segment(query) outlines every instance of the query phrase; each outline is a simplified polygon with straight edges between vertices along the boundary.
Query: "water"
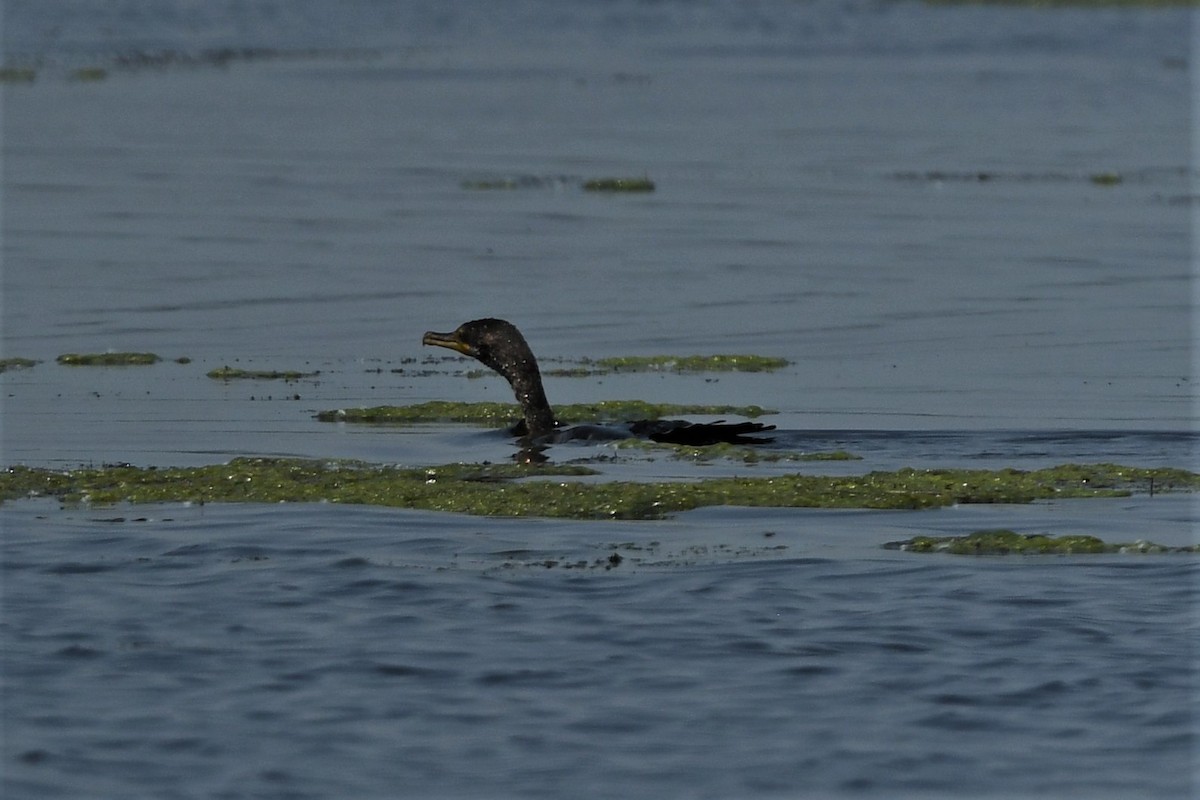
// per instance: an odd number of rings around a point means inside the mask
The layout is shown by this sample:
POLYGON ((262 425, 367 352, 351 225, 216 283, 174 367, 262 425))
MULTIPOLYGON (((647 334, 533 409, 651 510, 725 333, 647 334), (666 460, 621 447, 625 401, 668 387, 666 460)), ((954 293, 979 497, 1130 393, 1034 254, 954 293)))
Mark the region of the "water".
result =
MULTIPOLYGON (((931 527, 924 514, 711 510, 652 525, 478 520, 372 508, 217 507, 59 511, 43 508, 6 511, 6 675, 22 692, 8 701, 8 796, 295 796, 790 796, 799 788, 829 795, 1187 796, 1195 696, 1195 565, 1175 559, 922 560, 869 547, 874 538, 931 527), (546 568, 545 560, 593 565, 615 551, 630 561, 615 568, 546 568)), ((1055 512, 1042 509, 956 509, 931 516, 1023 524, 1055 512)), ((1187 499, 1154 500, 1133 515, 1160 528, 1179 527, 1187 499)), ((1094 513, 1129 518, 1124 502, 1099 501, 1094 513)))
MULTIPOLYGON (((179 2, 6 4, 4 57, 39 69, 36 83, 3 87, 3 355, 43 359, 35 369, 3 374, 3 462, 67 467, 83 463, 208 464, 247 454, 351 458, 416 465, 510 457, 504 436, 442 425, 408 430, 318 424, 316 410, 432 399, 508 399, 499 378, 466 379, 455 362, 421 363, 420 333, 486 314, 513 318, 545 359, 680 352, 756 352, 793 361, 776 375, 551 378, 552 402, 624 398, 770 406, 782 449, 849 449, 863 461, 802 464, 804 471, 850 473, 907 466, 1035 467, 1075 460, 1200 468, 1194 431, 1191 236, 1195 196, 1188 141, 1190 14, 1184 11, 940 8, 905 2, 444 4, 179 2), (55 355, 113 348, 193 359, 119 371, 61 368, 55 355), (298 384, 219 384, 203 374, 221 365, 321 371, 298 384), (658 184, 653 195, 603 196, 579 191, 583 178, 646 174, 658 184), (466 191, 462 182, 509 178, 530 184, 514 191, 466 191), (71 81, 71 70, 97 64, 110 70, 100 82, 71 81)), ((997 527, 1181 544, 1196 540, 1193 498, 1147 497, 903 513, 712 508, 649 524, 503 520, 329 505, 71 508, 31 500, 3 507, 4 797, 618 797, 834 796, 1187 797, 1197 788, 1196 565, 1178 558, 930 559, 880 549, 888 540, 997 527)), ((632 457, 602 463, 607 480, 791 472, 797 464, 691 464, 632 457)), ((606 446, 558 448, 559 459, 618 455, 606 446)))

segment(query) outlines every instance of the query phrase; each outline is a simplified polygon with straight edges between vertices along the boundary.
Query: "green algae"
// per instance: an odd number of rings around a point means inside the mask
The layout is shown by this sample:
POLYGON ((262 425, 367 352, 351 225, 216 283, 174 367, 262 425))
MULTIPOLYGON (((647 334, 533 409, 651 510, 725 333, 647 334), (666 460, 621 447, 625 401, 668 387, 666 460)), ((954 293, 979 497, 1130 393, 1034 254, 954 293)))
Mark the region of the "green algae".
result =
POLYGON ((1069 465, 1027 472, 1015 470, 901 470, 846 477, 794 474, 769 477, 723 477, 690 482, 581 482, 562 478, 595 475, 592 469, 576 465, 457 464, 420 468, 297 459, 240 458, 226 464, 186 468, 142 468, 124 465, 63 471, 15 466, 0 474, 0 500, 47 495, 70 503, 239 502, 326 502, 378 505, 494 516, 531 516, 585 519, 658 519, 680 511, 719 505, 774 507, 922 509, 961 503, 1025 503, 1040 499, 1124 496, 1153 482, 1159 491, 1200 489, 1200 475, 1181 470, 1132 468, 1115 465, 1069 465))
POLYGON ((0 374, 10 370, 25 369, 32 368, 41 361, 25 358, 15 357, 0 359, 0 374))
POLYGON ((789 363, 787 359, 746 354, 715 354, 711 355, 677 356, 667 355, 614 357, 599 359, 594 362, 599 368, 616 372, 668 371, 681 373, 730 371, 747 372, 773 371, 786 367, 789 363))
POLYGON ((728 415, 753 418, 777 412, 754 405, 741 406, 721 405, 654 403, 638 400, 611 400, 592 403, 577 403, 554 407, 560 422, 569 424, 585 422, 651 420, 690 415, 728 415))
POLYGON ((318 421, 410 425, 432 423, 469 423, 490 427, 501 427, 511 424, 520 417, 519 407, 512 403, 484 402, 471 403, 444 401, 431 401, 407 406, 381 406, 320 411, 314 416, 318 421))
POLYGON ((110 353, 80 354, 71 353, 59 355, 56 360, 59 364, 71 366, 109 366, 152 365, 161 360, 159 356, 153 353, 143 352, 112 352, 110 353))
MULTIPOLYGON (((382 406, 319 411, 315 419, 328 422, 382 423, 401 425, 454 422, 496 427, 510 425, 521 417, 519 406, 510 403, 431 401, 407 406, 382 406)), ((755 406, 655 404, 637 400, 558 405, 555 410, 559 421, 563 423, 645 420, 686 415, 733 415, 752 418, 775 412, 755 406)))
POLYGON ((0 83, 33 83, 36 79, 36 70, 28 67, 6 67, 0 69, 0 83))
POLYGON ((655 191, 656 187, 653 181, 645 177, 635 178, 618 178, 605 178, 591 179, 584 182, 583 190, 593 192, 623 192, 628 193, 651 192, 655 191))
POLYGON ((319 376, 319 371, 304 372, 300 371, 270 371, 248 370, 224 366, 205 373, 207 377, 216 380, 228 381, 237 380, 273 380, 294 381, 319 376))
POLYGON ((102 67, 85 67, 72 70, 68 77, 75 82, 96 82, 105 80, 108 76, 108 71, 102 67))
POLYGON ((747 464, 785 462, 849 461, 862 458, 843 450, 806 452, 767 450, 757 447, 735 445, 730 443, 720 443, 702 446, 694 446, 657 442, 635 438, 616 441, 617 449, 631 449, 654 453, 663 453, 672 459, 697 462, 709 462, 717 459, 739 461, 747 464))
POLYGON ((1090 181, 1095 185, 1104 186, 1113 186, 1123 182, 1123 178, 1121 174, 1112 172, 1103 172, 1101 173, 1094 173, 1089 176, 1090 181))
POLYGON ((979 530, 963 536, 918 536, 907 540, 885 544, 884 548, 923 553, 946 553, 960 555, 1050 555, 1128 553, 1154 554, 1159 553, 1200 553, 1200 545, 1169 547, 1141 540, 1131 543, 1107 543, 1092 535, 1066 535, 1054 537, 1044 534, 1022 534, 1006 529, 979 530))
POLYGON ((548 189, 559 188, 570 183, 578 183, 579 179, 561 175, 542 176, 529 174, 510 176, 472 180, 463 180, 460 184, 460 188, 471 191, 505 191, 523 189, 548 189))
MULTIPOLYGON (((350 461, 326 461, 280 458, 237 458, 225 464, 186 468, 141 468, 124 464, 67 471, 14 467, 0 475, 0 500, 29 496, 53 496, 70 503, 87 502, 93 504, 167 502, 334 502, 426 508, 440 508, 439 496, 453 494, 461 501, 469 497, 471 486, 488 493, 495 484, 533 474, 575 476, 595 474, 593 470, 578 466, 479 465, 457 464, 424 468, 404 468, 350 461), (446 493, 444 486, 452 485, 459 491, 446 493)), ((447 510, 462 510, 449 501, 447 510)))
MULTIPOLYGON (((595 369, 584 366, 578 366, 576 367, 566 367, 544 368, 541 371, 543 376, 550 377, 573 378, 591 377, 608 374, 613 370, 603 369, 595 369)), ((472 372, 468 377, 475 377, 472 372)))

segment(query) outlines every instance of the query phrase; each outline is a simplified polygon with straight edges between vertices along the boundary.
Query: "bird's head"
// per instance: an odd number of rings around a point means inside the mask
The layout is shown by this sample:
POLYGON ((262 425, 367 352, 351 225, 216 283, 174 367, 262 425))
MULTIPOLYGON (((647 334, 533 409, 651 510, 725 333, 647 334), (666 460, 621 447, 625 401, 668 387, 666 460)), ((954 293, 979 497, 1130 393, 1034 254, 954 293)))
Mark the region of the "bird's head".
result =
POLYGON ((536 370, 536 361, 523 336, 515 326, 505 320, 489 318, 467 321, 451 332, 445 333, 430 331, 423 335, 422 344, 444 347, 474 358, 502 375, 512 383, 515 376, 522 370, 528 370, 531 364, 536 370))

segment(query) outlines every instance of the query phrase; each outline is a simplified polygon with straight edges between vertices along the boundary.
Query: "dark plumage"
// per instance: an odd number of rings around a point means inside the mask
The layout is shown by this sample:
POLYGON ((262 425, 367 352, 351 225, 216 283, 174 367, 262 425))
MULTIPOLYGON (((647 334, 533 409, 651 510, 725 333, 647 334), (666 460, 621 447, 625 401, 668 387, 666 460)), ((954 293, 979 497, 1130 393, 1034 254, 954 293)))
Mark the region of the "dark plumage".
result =
POLYGON ((693 423, 675 420, 646 420, 627 423, 622 427, 587 425, 561 428, 545 395, 537 362, 524 337, 516 327, 505 320, 486 318, 465 322, 450 333, 425 332, 422 344, 445 347, 476 359, 500 374, 508 381, 523 412, 523 427, 517 431, 535 442, 560 441, 571 439, 610 439, 640 436, 659 442, 698 446, 720 443, 757 444, 772 440, 749 435, 773 430, 774 426, 754 422, 732 423, 693 423))

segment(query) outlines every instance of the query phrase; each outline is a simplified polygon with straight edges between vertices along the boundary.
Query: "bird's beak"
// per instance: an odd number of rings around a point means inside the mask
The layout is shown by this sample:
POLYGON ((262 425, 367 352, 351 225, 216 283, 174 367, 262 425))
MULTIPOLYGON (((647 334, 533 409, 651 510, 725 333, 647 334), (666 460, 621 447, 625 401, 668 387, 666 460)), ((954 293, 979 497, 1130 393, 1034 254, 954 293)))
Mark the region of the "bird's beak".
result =
POLYGON ((424 333, 422 340, 423 345, 431 345, 443 347, 454 350, 468 356, 473 356, 470 345, 463 341, 457 331, 446 333, 428 331, 424 333))

